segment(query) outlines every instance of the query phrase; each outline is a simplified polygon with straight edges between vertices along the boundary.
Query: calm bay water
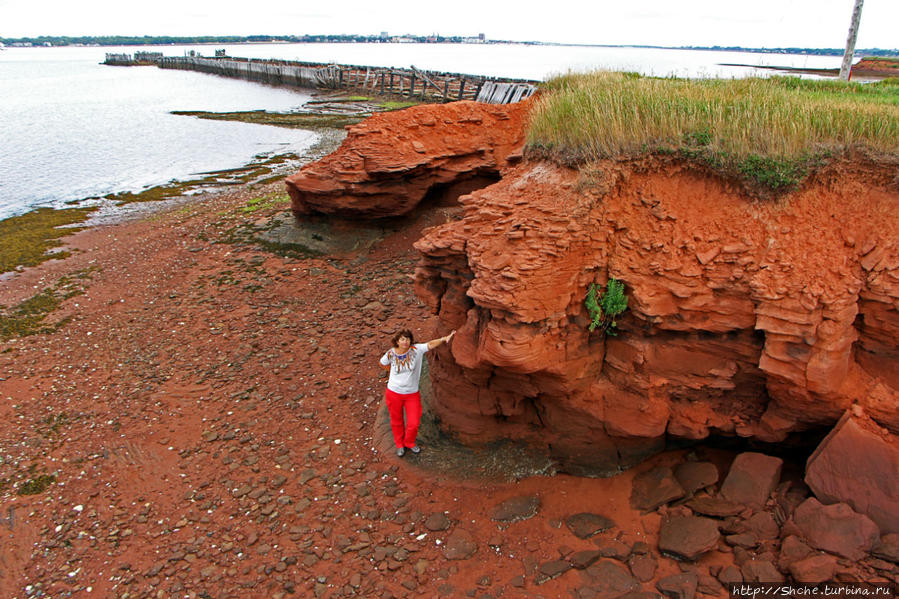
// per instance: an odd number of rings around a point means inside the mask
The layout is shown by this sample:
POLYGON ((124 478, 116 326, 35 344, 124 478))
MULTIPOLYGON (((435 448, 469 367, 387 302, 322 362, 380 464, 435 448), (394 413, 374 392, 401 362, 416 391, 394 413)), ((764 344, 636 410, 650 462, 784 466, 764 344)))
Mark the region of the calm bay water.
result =
POLYGON ((161 51, 167 55, 182 55, 188 48, 210 56, 215 48, 225 48, 230 56, 403 67, 539 80, 565 71, 601 68, 686 77, 741 77, 771 73, 743 67, 722 67, 719 63, 749 63, 768 66, 839 67, 839 58, 745 53, 648 49, 509 45, 398 44, 251 44, 239 45, 102 48, 9 48, 0 52, 0 219, 41 206, 62 206, 66 202, 191 178, 194 174, 243 166, 258 155, 285 152, 301 153, 319 138, 314 132, 234 122, 204 120, 169 114, 174 110, 229 111, 256 110, 283 111, 298 110, 309 97, 307 93, 197 73, 157 69, 153 67, 111 67, 99 65, 107 52, 161 51))
POLYGON ((299 108, 310 96, 299 92, 189 72, 164 71, 154 67, 113 67, 98 65, 107 50, 94 48, 8 49, 0 54, 0 218, 22 213, 35 206, 62 206, 65 202, 122 191, 136 191, 145 187, 188 178, 193 174, 238 167, 248 163, 257 155, 291 151, 301 153, 319 137, 311 132, 235 122, 212 121, 169 114, 173 110, 233 111, 263 109, 283 111, 299 108))

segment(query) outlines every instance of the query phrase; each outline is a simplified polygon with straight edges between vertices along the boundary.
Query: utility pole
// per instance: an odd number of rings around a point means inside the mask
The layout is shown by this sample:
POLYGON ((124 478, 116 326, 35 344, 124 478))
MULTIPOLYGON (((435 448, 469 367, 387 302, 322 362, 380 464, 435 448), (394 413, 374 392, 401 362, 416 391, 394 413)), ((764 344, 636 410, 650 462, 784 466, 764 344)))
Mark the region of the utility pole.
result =
POLYGON ((850 27, 845 50, 839 76, 840 80, 845 81, 849 81, 851 67, 861 15, 864 0, 856 0, 851 19, 850 27))

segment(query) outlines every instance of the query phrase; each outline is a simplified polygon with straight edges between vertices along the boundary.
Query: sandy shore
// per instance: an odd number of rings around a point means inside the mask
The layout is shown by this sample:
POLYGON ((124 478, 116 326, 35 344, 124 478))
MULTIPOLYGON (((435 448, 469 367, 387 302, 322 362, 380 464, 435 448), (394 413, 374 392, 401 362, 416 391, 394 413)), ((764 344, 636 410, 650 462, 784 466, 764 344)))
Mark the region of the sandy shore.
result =
MULTIPOLYGON (((628 505, 632 475, 678 457, 672 453, 612 479, 535 476, 517 482, 495 478, 464 478, 466 465, 491 462, 490 451, 469 452, 464 460, 424 458, 438 443, 402 460, 379 448, 376 420, 385 382, 376 362, 394 331, 409 324, 422 339, 436 335, 435 321, 413 293, 411 276, 418 257, 412 245, 426 226, 445 221, 458 208, 432 207, 378 226, 361 247, 347 241, 362 237, 352 225, 323 224, 315 234, 343 249, 337 255, 305 257, 253 239, 283 221, 289 205, 282 182, 231 191, 124 222, 93 227, 67 239, 74 255, 17 273, 0 283, 0 304, 10 306, 69 276, 83 292, 65 300, 47 321, 64 323, 53 331, 0 343, 0 481, 1 596, 184 597, 302 597, 565 596, 593 581, 581 570, 552 579, 542 569, 576 552, 607 546, 638 547, 658 532, 660 513, 640 514, 628 505), (575 537, 564 523, 570 514, 594 511, 614 520, 615 527, 588 540, 575 537), (499 504, 514 497, 536 498, 540 508, 514 522, 494 521, 499 504), (26 484, 39 493, 19 495, 26 484)), ((678 563, 646 548, 657 567, 648 581, 680 572, 678 563)), ((615 567, 627 571, 625 551, 615 567)), ((715 562, 696 564, 707 575, 715 562)))

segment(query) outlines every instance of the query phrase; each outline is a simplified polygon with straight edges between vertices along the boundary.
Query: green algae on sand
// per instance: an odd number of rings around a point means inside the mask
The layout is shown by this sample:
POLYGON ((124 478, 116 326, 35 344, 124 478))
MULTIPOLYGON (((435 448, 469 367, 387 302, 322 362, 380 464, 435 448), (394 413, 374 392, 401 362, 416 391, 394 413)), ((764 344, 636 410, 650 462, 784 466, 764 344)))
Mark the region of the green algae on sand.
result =
POLYGON ((345 126, 355 124, 366 118, 369 114, 330 114, 308 113, 287 113, 269 112, 262 110, 230 112, 180 111, 173 111, 172 114, 212 120, 225 120, 293 128, 315 129, 328 128, 341 128, 345 126))
POLYGON ((0 342, 42 333, 53 332, 68 322, 68 318, 48 323, 47 318, 65 300, 83 293, 85 280, 89 278, 94 269, 86 269, 61 278, 52 286, 47 288, 11 307, 0 305, 0 342))
POLYGON ((27 267, 35 266, 51 258, 62 258, 69 255, 67 251, 48 253, 48 250, 62 245, 60 238, 74 233, 85 228, 69 226, 85 221, 97 207, 81 207, 64 209, 40 208, 22 215, 0 220, 0 273, 9 272, 20 266, 27 267))
POLYGON ((123 192, 105 195, 104 198, 115 202, 119 206, 140 202, 151 202, 177 198, 204 188, 234 186, 252 183, 263 184, 282 178, 287 175, 272 174, 276 167, 299 158, 296 154, 288 152, 269 156, 263 155, 256 156, 253 161, 244 166, 230 169, 201 173, 197 177, 183 181, 174 181, 164 184, 146 188, 137 192, 123 192))

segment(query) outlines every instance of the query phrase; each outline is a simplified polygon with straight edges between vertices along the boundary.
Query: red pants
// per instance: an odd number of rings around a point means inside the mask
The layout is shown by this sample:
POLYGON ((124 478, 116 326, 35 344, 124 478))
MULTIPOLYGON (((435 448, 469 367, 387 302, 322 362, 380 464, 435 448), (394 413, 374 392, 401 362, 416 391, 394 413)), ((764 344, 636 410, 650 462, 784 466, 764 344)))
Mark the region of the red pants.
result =
POLYGON ((416 439, 422 412, 420 392, 409 394, 400 394, 387 389, 385 396, 386 402, 390 416, 391 426, 396 446, 400 448, 406 447, 410 448, 416 445, 416 439))

